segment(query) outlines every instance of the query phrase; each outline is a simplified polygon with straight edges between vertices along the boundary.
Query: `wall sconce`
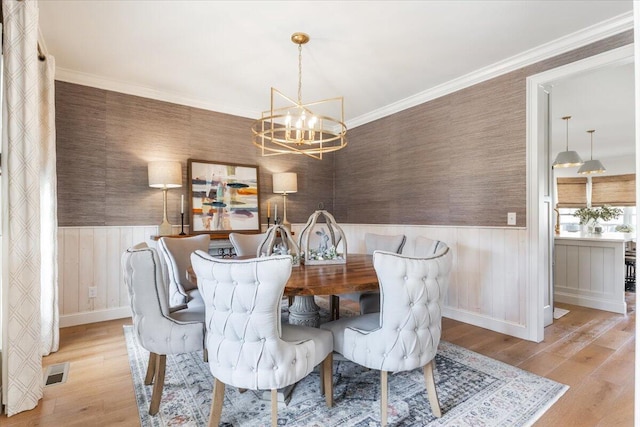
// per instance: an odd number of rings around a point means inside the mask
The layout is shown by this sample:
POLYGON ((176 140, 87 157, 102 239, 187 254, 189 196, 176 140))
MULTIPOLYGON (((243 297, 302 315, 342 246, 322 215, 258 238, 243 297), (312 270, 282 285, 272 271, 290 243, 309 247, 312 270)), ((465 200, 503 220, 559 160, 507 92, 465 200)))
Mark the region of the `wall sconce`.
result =
MULTIPOLYGON (((297 173, 286 172, 288 173, 277 173, 273 175, 273 192, 277 194, 282 194, 284 202, 283 217, 282 224, 290 230, 291 226, 287 219, 286 205, 287 195, 291 193, 297 193, 297 173)), ((277 218, 274 220, 277 221, 277 218)))
POLYGON ((182 178, 181 163, 172 161, 153 161, 148 164, 148 176, 149 186, 153 188, 160 188, 163 192, 163 220, 158 229, 158 235, 163 236, 172 235, 172 225, 168 222, 167 215, 167 192, 169 188, 178 188, 182 186, 182 178))

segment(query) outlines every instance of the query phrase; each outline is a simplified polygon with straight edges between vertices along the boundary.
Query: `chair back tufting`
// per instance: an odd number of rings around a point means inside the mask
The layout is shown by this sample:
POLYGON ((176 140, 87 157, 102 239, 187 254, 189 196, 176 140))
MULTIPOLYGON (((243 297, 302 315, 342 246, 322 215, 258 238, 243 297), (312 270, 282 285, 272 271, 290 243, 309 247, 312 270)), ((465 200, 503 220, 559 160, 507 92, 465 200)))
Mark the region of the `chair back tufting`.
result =
POLYGON ((351 354, 347 357, 367 367, 387 371, 404 371, 422 367, 434 358, 441 336, 441 312, 444 296, 448 287, 451 264, 451 251, 447 248, 429 258, 413 258, 389 252, 375 251, 373 255, 373 263, 379 280, 381 292, 381 310, 379 316, 379 329, 364 335, 352 329, 345 329, 344 341, 351 347, 344 350, 351 354))
POLYGON ((314 341, 309 339, 287 342, 281 339, 280 304, 285 285, 291 274, 292 260, 288 255, 257 258, 247 260, 217 259, 201 251, 191 255, 192 264, 205 305, 206 347, 208 351, 210 369, 214 377, 226 384, 249 389, 273 389, 292 384, 310 373, 316 364, 314 341))

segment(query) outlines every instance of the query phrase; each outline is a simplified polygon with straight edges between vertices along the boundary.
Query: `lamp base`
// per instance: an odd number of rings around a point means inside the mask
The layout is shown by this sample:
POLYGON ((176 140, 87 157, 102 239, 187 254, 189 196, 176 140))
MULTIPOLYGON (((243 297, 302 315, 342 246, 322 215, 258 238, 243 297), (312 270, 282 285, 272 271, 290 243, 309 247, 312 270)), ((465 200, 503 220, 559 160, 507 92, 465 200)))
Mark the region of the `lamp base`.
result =
POLYGON ((161 236, 167 236, 172 235, 173 229, 172 231, 172 226, 169 222, 165 220, 158 227, 158 235, 161 236))

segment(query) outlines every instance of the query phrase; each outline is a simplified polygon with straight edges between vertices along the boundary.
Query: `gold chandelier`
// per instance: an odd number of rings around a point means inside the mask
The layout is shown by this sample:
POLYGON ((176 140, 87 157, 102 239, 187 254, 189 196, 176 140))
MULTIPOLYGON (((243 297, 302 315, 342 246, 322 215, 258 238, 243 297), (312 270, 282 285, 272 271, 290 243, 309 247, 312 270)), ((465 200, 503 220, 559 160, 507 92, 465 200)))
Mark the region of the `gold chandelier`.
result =
POLYGON ((347 128, 344 122, 344 104, 343 97, 338 97, 307 103, 302 103, 302 45, 307 43, 310 39, 307 34, 296 32, 291 37, 292 42, 298 45, 298 96, 297 101, 286 96, 276 89, 271 87, 271 103, 270 110, 262 112, 261 118, 255 121, 252 126, 253 144, 260 148, 263 156, 269 156, 285 154, 302 154, 317 159, 322 159, 323 154, 339 150, 347 146, 346 133, 347 128))

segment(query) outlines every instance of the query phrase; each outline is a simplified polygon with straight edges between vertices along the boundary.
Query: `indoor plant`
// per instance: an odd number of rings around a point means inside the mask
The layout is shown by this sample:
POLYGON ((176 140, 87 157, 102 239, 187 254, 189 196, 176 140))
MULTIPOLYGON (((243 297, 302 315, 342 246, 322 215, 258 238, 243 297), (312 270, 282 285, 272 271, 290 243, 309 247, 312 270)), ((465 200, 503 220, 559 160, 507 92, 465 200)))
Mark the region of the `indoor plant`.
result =
POLYGON ((601 207, 586 207, 578 209, 573 215, 579 218, 581 225, 586 225, 590 233, 594 231, 598 233, 602 232, 602 228, 599 224, 600 219, 605 222, 616 218, 623 213, 622 209, 612 207, 608 205, 605 205, 601 207))

